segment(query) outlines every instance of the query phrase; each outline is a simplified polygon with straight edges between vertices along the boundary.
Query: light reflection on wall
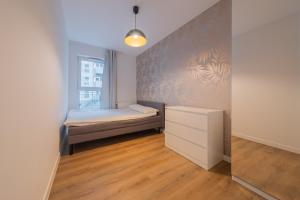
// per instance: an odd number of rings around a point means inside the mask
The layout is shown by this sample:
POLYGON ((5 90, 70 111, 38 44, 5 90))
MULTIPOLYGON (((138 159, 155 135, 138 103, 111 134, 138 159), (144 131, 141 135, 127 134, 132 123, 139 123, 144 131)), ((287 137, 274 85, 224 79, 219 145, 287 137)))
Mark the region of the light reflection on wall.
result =
POLYGON ((188 69, 190 74, 192 78, 196 79, 205 84, 211 84, 209 83, 220 84, 225 82, 223 81, 227 81, 230 75, 230 65, 228 59, 228 58, 225 54, 221 49, 212 49, 204 53, 202 53, 196 57, 193 56, 188 64, 188 69))

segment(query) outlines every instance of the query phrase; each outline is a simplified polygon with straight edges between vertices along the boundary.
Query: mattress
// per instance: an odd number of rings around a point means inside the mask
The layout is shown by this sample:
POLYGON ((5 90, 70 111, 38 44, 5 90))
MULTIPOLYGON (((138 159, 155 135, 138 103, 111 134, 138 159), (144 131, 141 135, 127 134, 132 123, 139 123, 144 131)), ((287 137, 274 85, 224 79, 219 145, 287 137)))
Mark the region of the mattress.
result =
POLYGON ((121 109, 108 109, 96 111, 89 111, 71 110, 68 114, 67 120, 64 123, 64 125, 69 127, 72 126, 84 126, 98 124, 110 122, 122 121, 138 119, 147 118, 147 117, 156 116, 157 114, 156 112, 150 113, 142 113, 129 108, 125 108, 121 109))

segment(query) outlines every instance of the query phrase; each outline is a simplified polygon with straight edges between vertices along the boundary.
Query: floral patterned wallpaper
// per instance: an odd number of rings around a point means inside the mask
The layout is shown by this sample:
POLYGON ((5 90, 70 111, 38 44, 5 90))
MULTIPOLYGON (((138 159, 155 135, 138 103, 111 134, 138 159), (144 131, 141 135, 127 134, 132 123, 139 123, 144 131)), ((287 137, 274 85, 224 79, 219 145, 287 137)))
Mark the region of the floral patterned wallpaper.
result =
POLYGON ((222 0, 183 26, 161 41, 137 57, 137 98, 140 100, 147 100, 164 102, 168 105, 182 105, 207 108, 215 108, 224 110, 224 150, 226 155, 230 155, 230 142, 231 122, 230 118, 231 108, 231 0, 222 0))

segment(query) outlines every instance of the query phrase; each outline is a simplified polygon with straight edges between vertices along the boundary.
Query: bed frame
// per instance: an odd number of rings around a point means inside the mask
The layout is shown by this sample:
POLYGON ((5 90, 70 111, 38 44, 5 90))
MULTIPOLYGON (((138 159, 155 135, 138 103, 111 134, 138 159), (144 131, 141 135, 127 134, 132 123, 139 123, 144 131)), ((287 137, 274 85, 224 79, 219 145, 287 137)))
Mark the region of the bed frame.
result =
POLYGON ((161 132, 165 125, 165 104, 163 103, 147 101, 137 101, 138 104, 146 106, 155 108, 159 110, 158 114, 156 116, 138 119, 120 121, 97 124, 77 127, 75 126, 66 127, 67 140, 69 149, 69 153, 71 156, 74 152, 74 145, 80 143, 105 138, 132 133, 145 130, 152 129, 157 129, 161 132))

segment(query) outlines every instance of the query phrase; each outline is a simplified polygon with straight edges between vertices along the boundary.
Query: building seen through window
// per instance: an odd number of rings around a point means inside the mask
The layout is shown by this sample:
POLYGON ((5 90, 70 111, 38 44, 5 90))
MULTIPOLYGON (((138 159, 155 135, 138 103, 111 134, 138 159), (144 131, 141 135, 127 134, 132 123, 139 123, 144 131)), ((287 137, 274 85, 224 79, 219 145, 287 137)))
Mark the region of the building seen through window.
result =
POLYGON ((100 59, 81 57, 79 57, 80 72, 79 99, 79 108, 82 109, 87 109, 91 110, 100 109, 101 103, 101 91, 103 84, 104 60, 100 59))

